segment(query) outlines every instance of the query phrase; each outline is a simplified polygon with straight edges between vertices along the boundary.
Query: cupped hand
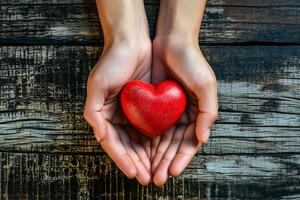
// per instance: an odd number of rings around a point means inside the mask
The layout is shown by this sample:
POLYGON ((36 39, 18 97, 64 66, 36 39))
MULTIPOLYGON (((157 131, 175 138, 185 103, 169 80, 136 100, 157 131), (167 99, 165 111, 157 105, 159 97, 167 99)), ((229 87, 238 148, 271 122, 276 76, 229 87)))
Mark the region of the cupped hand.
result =
POLYGON ((126 41, 120 41, 113 43, 109 46, 105 47, 99 60, 90 73, 87 85, 87 97, 84 110, 84 116, 93 129, 95 137, 102 147, 125 175, 130 178, 136 177, 139 182, 143 185, 147 185, 151 180, 151 174, 150 172, 151 164, 149 159, 150 155, 150 140, 138 133, 131 127, 126 119, 123 115, 119 102, 118 95, 122 88, 128 81, 136 79, 150 82, 151 67, 151 43, 150 39, 145 39, 138 43, 138 47, 126 41))
POLYGON ((188 100, 186 110, 182 117, 176 125, 166 133, 161 136, 156 138, 151 141, 151 159, 152 163, 151 170, 154 175, 153 182, 157 185, 163 185, 167 180, 170 175, 177 176, 185 169, 202 144, 207 143, 210 133, 210 129, 217 117, 218 113, 217 88, 216 79, 213 71, 201 52, 197 42, 193 42, 183 41, 177 38, 156 38, 153 43, 153 57, 152 82, 155 83, 170 79, 174 79, 181 83, 187 93, 188 100))

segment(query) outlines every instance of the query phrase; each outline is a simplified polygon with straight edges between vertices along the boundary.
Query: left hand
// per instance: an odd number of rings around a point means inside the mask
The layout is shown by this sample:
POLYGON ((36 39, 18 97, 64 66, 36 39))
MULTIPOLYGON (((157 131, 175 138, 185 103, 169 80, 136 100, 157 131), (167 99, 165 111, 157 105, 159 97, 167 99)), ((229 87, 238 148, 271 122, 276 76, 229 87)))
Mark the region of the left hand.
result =
POLYGON ((94 130, 95 137, 105 151, 125 175, 129 178, 136 178, 140 184, 145 185, 149 184, 151 180, 151 175, 150 171, 151 165, 149 158, 150 150, 150 139, 139 134, 134 130, 125 117, 122 112, 119 100, 119 94, 123 86, 128 82, 135 79, 150 82, 151 58, 151 42, 149 38, 144 38, 139 42, 134 42, 121 40, 105 47, 99 60, 94 67, 89 76, 87 86, 87 97, 84 112, 84 117, 94 130))
POLYGON ((152 82, 155 83, 170 79, 175 79, 183 86, 187 93, 187 105, 186 110, 182 117, 177 124, 163 135, 152 140, 151 153, 151 159, 152 163, 151 170, 154 175, 153 182, 159 186, 164 184, 170 175, 175 176, 179 176, 192 159, 202 144, 207 143, 210 133, 210 129, 217 118, 218 112, 217 89, 216 78, 213 71, 203 55, 197 43, 193 44, 178 38, 156 38, 153 43, 153 57, 152 82))

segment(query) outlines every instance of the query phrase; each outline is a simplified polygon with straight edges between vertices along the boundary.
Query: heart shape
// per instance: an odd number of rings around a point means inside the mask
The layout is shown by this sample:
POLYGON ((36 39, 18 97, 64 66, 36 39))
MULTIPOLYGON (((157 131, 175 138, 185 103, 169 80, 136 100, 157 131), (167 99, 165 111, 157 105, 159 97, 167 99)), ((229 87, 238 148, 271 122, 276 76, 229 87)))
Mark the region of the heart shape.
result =
POLYGON ((174 81, 168 80, 155 85, 138 80, 134 80, 126 84, 121 93, 121 105, 124 113, 130 122, 140 131, 144 134, 152 138, 162 134, 172 127, 177 121, 181 116, 185 110, 186 104, 186 95, 184 91, 180 85, 174 81))

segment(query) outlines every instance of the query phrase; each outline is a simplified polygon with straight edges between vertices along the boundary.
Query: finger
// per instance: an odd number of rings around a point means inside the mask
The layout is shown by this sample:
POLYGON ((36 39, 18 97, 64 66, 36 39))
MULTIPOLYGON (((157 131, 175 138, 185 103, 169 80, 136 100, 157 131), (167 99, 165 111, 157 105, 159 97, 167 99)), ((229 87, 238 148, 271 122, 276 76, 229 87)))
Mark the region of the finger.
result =
POLYGON ((126 132, 121 129, 118 129, 118 132, 119 130, 121 140, 124 146, 126 151, 133 161, 135 165, 137 170, 137 174, 136 177, 139 183, 143 185, 145 185, 149 184, 151 180, 151 176, 148 170, 147 170, 137 154, 132 145, 132 143, 128 136, 127 136, 126 132))
POLYGON ((104 89, 104 86, 100 86, 102 87, 96 89, 96 85, 93 83, 94 81, 89 79, 87 96, 84 108, 84 117, 86 120, 91 126, 95 131, 95 135, 98 142, 102 141, 105 137, 106 131, 106 123, 105 116, 104 118, 102 111, 101 113, 104 104, 105 98, 105 94, 103 93, 104 89))
POLYGON ((106 121, 103 116, 102 112, 89 112, 89 113, 85 111, 85 115, 84 116, 86 120, 90 125, 93 129, 96 140, 100 143, 105 138, 107 130, 107 126, 106 121))
POLYGON ((184 136, 178 151, 177 154, 171 163, 170 168, 170 174, 173 176, 179 176, 186 167, 190 162, 198 150, 200 148, 201 144, 197 139, 195 135, 195 125, 191 124, 186 130, 184 134, 184 136))
POLYGON ((139 159, 142 163, 150 175, 151 171, 151 163, 144 149, 141 145, 134 142, 131 142, 133 148, 137 155, 138 155, 139 159))
POLYGON ((157 149, 158 146, 161 138, 161 136, 156 136, 158 137, 152 138, 150 143, 151 143, 150 159, 151 163, 152 162, 156 153, 157 149))
POLYGON ((100 142, 100 143, 102 147, 105 151, 115 163, 118 167, 128 178, 132 178, 136 177, 137 173, 137 169, 135 164, 134 162, 128 154, 126 150, 121 142, 117 132, 108 122, 107 129, 108 133, 106 138, 100 142))
POLYGON ((175 131, 171 142, 161 161, 158 166, 154 176, 153 181, 157 186, 160 186, 164 184, 167 180, 169 176, 169 167, 171 163, 171 162, 176 155, 177 152, 182 140, 185 129, 184 127, 179 127, 175 131))
POLYGON ((199 113, 197 117, 196 126, 196 135, 199 142, 203 144, 207 143, 209 136, 209 129, 210 129, 217 118, 218 114, 218 107, 217 92, 217 88, 216 79, 215 81, 214 77, 203 82, 199 88, 196 93, 196 95, 198 99, 198 103, 199 113))
POLYGON ((149 159, 150 161, 151 157, 151 144, 150 140, 151 141, 149 137, 142 135, 141 136, 142 143, 144 147, 144 148, 149 159))
MULTIPOLYGON (((129 136, 129 139, 134 150, 137 155, 138 155, 139 159, 143 164, 149 173, 151 173, 151 163, 149 157, 148 157, 146 152, 143 146, 142 145, 140 134, 134 129, 130 127, 129 127, 125 129, 127 130, 126 131, 129 136)), ((124 134, 126 134, 125 132, 124 134)))
POLYGON ((161 140, 159 144, 155 155, 152 163, 151 170, 152 173, 155 174, 155 172, 160 162, 163 157, 163 156, 166 151, 172 140, 173 135, 175 130, 175 127, 174 127, 169 130, 163 135, 161 140))
POLYGON ((210 135, 210 129, 217 118, 218 113, 216 112, 211 112, 209 113, 199 113, 197 117, 196 128, 196 135, 199 142, 203 144, 206 144, 210 135))

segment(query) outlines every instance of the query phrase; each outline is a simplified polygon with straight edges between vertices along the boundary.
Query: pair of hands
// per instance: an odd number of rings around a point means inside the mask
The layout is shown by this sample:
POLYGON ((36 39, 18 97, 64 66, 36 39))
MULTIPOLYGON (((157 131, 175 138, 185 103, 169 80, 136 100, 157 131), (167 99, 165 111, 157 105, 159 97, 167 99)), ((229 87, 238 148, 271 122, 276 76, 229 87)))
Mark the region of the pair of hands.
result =
POLYGON ((87 86, 87 97, 84 112, 84 116, 93 129, 97 140, 120 169, 130 178, 136 178, 142 185, 146 185, 152 181, 157 185, 163 185, 170 175, 177 176, 183 171, 202 144, 207 142, 210 132, 210 128, 216 119, 218 110, 217 99, 216 79, 212 70, 202 54, 198 45, 198 35, 203 16, 206 1, 192 0, 188 1, 180 0, 165 0, 160 2, 160 6, 155 39, 152 43, 149 37, 148 23, 143 0, 97 0, 96 2, 104 37, 104 46, 101 57, 89 75, 87 86), (124 85, 128 82, 136 79, 156 83, 169 79, 175 79, 184 87, 188 95, 188 100, 186 111, 176 125, 169 130, 163 136, 151 139, 137 132, 129 123, 123 115, 119 102, 119 93, 124 85))
POLYGON ((149 38, 145 38, 132 42, 125 40, 120 40, 103 49, 102 55, 90 74, 87 85, 87 97, 84 112, 84 116, 93 129, 96 138, 102 147, 125 175, 130 178, 135 178, 143 185, 147 185, 152 181, 159 186, 164 184, 170 175, 177 176, 184 170, 202 144, 206 143, 210 134, 210 128, 217 118, 218 110, 216 78, 211 68, 203 56, 197 43, 190 43, 175 37, 165 38, 154 38, 153 44, 149 38), (131 126, 123 114, 119 101, 119 94, 123 86, 131 80, 141 80, 152 83, 156 83, 173 78, 180 83, 186 91, 188 99, 186 111, 176 125, 161 136, 154 139, 149 138, 141 134, 131 126))

